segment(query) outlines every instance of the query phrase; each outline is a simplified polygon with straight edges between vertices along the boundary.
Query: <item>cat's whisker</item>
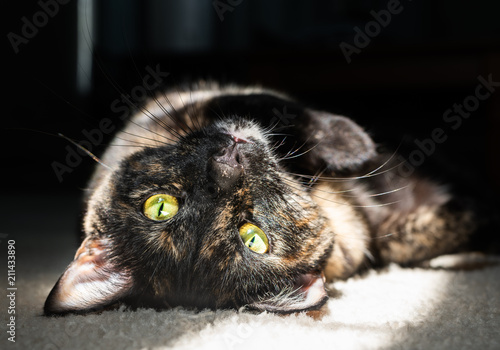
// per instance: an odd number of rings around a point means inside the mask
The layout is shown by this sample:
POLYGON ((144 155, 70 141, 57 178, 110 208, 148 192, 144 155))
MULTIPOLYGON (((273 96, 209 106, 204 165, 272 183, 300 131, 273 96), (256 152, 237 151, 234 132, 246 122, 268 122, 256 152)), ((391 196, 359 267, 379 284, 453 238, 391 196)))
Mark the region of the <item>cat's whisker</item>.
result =
POLYGON ((388 233, 388 234, 372 237, 371 238, 372 240, 381 239, 382 239, 394 236, 396 234, 392 233, 388 233))
MULTIPOLYGON (((99 118, 95 117, 95 116, 88 113, 83 110, 76 105, 72 103, 44 82, 41 80, 35 77, 33 77, 39 84, 44 86, 48 91, 61 100, 66 104, 84 116, 85 118, 81 117, 77 114, 76 116, 80 119, 84 121, 87 125, 91 125, 91 123, 86 118, 91 119, 97 122, 99 121, 99 118)), ((57 137, 60 135, 52 135, 57 137)))
MULTIPOLYGON (((157 105, 168 118, 181 130, 183 134, 188 134, 187 130, 192 131, 188 125, 183 121, 179 118, 177 113, 171 113, 155 96, 154 101, 157 105)), ((172 111, 176 112, 174 105, 170 100, 165 92, 161 94, 169 107, 170 107, 172 111)), ((169 125, 165 122, 163 122, 164 127, 171 132, 175 133, 180 139, 182 136, 176 129, 169 125)), ((180 103, 183 103, 182 98, 180 103)))
POLYGON ((308 150, 303 152, 299 154, 293 155, 293 154, 295 151, 289 156, 286 156, 279 159, 280 161, 292 159, 297 158, 306 154, 313 150, 316 147, 313 147, 309 149, 308 150))
MULTIPOLYGON (((324 177, 322 176, 317 178, 318 180, 329 181, 340 181, 338 182, 347 181, 358 180, 372 177, 383 174, 396 168, 405 163, 403 161, 390 168, 383 171, 377 173, 377 171, 385 167, 394 157, 397 153, 397 152, 400 147, 401 143, 397 148, 387 160, 380 165, 374 169, 363 175, 355 177, 324 177)), ((308 178, 315 178, 316 176, 301 174, 289 173, 296 176, 308 178)))
MULTIPOLYGON (((109 83, 120 95, 124 97, 123 101, 129 105, 130 107, 139 111, 165 130, 172 136, 177 139, 181 137, 181 136, 176 129, 169 125, 160 118, 156 116, 144 106, 139 106, 129 98, 127 94, 105 69, 102 64, 102 61, 93 48, 91 34, 89 24, 87 21, 86 24, 87 36, 84 37, 89 50, 95 59, 99 69, 109 83)), ((160 109, 174 121, 178 125, 180 120, 174 120, 169 112, 158 100, 155 96, 155 93, 149 89, 145 89, 151 98, 150 99, 156 102, 160 109)), ((165 139, 171 143, 176 141, 162 134, 149 129, 146 127, 132 120, 127 121, 149 132, 165 139)), ((133 66, 142 82, 144 78, 136 64, 136 63, 132 56, 130 48, 127 40, 127 46, 131 55, 133 66)), ((155 141, 165 144, 167 143, 156 140, 155 141)), ((166 102, 169 99, 165 96, 166 102)), ((171 103, 170 106, 174 109, 171 103)))
MULTIPOLYGON (((166 140, 170 142, 168 143, 173 143, 177 141, 162 134, 149 129, 142 125, 137 123, 132 120, 128 122, 130 123, 137 126, 146 131, 157 136, 161 137, 166 140)), ((138 135, 134 135, 141 138, 143 138, 145 137, 138 135)), ((176 137, 178 137, 175 135, 171 135, 173 134, 169 132, 171 136, 176 137)))
POLYGON ((279 119, 274 125, 272 129, 270 130, 271 132, 274 131, 286 129, 295 127, 295 125, 293 124, 287 125, 280 125, 280 123, 279 119), (279 125, 281 126, 277 127, 279 125))
MULTIPOLYGON (((350 204, 348 203, 340 202, 325 198, 318 196, 314 194, 310 193, 309 195, 313 196, 317 198, 325 200, 329 202, 337 204, 350 206, 350 204)), ((298 184, 294 184, 291 180, 288 184, 289 187, 298 191, 305 191, 305 189, 299 185, 298 184)))
POLYGON ((277 141, 275 142, 271 148, 272 153, 273 152, 276 152, 280 147, 284 145, 286 141, 288 136, 286 136, 282 138, 281 141, 277 141), (277 143, 279 142, 279 144, 277 143))
MULTIPOLYGON (((229 118, 226 116, 225 115, 221 108, 220 111, 220 113, 217 111, 212 107, 209 108, 209 109, 218 119, 221 122, 229 118)), ((220 106, 219 107, 220 109, 220 106)))
MULTIPOLYGON (((88 39, 85 35, 85 40, 89 50, 94 58, 100 71, 108 82, 113 88, 116 91, 123 97, 123 101, 128 104, 128 106, 141 112, 157 124, 161 126, 173 136, 172 132, 175 131, 173 128, 168 129, 168 125, 162 123, 160 119, 156 117, 149 111, 144 107, 139 107, 135 102, 130 100, 130 99, 124 90, 120 86, 112 77, 111 75, 107 73, 102 64, 102 61, 99 56, 95 51, 88 38, 92 39, 90 30, 88 22, 87 24, 86 22, 88 39)), ((130 119, 129 122, 146 130, 152 132, 144 126, 137 123, 130 119)), ((143 79, 142 75, 139 70, 132 57, 132 61, 137 72, 140 78, 143 79)), ((147 90, 147 91, 154 100, 154 94, 151 90, 147 90)), ((162 137, 166 138, 166 136, 161 135, 162 137)))
MULTIPOLYGON (((345 197, 352 198, 359 198, 360 196, 361 195, 357 195, 345 194, 350 192, 354 192, 360 189, 359 187, 355 187, 355 188, 345 190, 337 191, 329 191, 322 189, 316 189, 316 191, 319 191, 323 193, 330 194, 342 194, 344 198, 345 197)), ((398 192, 403 190, 409 187, 409 185, 408 185, 401 187, 390 190, 383 192, 366 195, 362 196, 368 198, 378 197, 398 192)))
POLYGON ((405 163, 406 162, 402 161, 394 166, 385 170, 381 171, 377 173, 372 173, 369 175, 364 175, 357 177, 348 178, 344 178, 344 179, 353 180, 359 180, 373 177, 381 175, 392 171, 405 163))
MULTIPOLYGON (((353 188, 344 190, 336 191, 329 191, 322 189, 317 189, 315 190, 327 194, 341 194, 345 197, 352 198, 359 198, 359 195, 351 195, 346 193, 358 191, 360 187, 355 187, 353 188)), ((382 192, 365 195, 366 198, 378 197, 398 192, 403 190, 409 187, 409 185, 404 186, 383 192, 382 192)), ((319 175, 315 176, 309 178, 311 179, 307 182, 303 181, 297 181, 301 184, 307 187, 312 187, 317 180, 319 175)), ((290 180, 285 177, 282 179, 288 183, 296 184, 296 180, 290 180)))
MULTIPOLYGON (((165 122, 160 118, 156 116, 144 106, 140 106, 130 99, 126 94, 122 93, 122 96, 124 96, 124 101, 132 108, 136 109, 170 134, 171 136, 180 137, 180 134, 172 127, 165 122)), ((169 113, 158 100, 155 95, 155 92, 149 89, 146 89, 147 94, 150 96, 150 100, 154 101, 162 111, 164 113, 170 117, 169 113)), ((135 62, 131 54, 132 61, 135 69, 141 81, 144 81, 144 77, 142 75, 135 62)), ((129 120, 133 124, 139 126, 148 131, 152 133, 154 132, 152 131, 141 125, 140 125, 132 120, 129 120)), ((120 88, 116 88, 114 84, 112 84, 118 92, 120 92, 120 88)), ((168 139, 166 136, 162 135, 161 136, 168 139)), ((130 46, 129 49, 130 52, 130 46)))
POLYGON ((390 202, 368 205, 356 205, 348 203, 344 203, 331 200, 327 198, 321 197, 314 194, 310 195, 320 199, 325 200, 332 203, 339 204, 347 205, 354 208, 378 208, 382 207, 389 206, 402 202, 402 200, 398 200, 390 202))
MULTIPOLYGON (((358 198, 362 195, 354 195, 344 194, 345 193, 349 192, 353 192, 359 189, 360 188, 354 188, 354 189, 343 191, 328 191, 321 189, 316 190, 319 191, 323 193, 332 194, 343 194, 343 195, 343 197, 352 198, 358 198)), ((394 193, 405 189, 409 186, 405 186, 398 188, 387 191, 386 192, 376 193, 368 195, 365 195, 362 197, 369 198, 377 197, 394 193)))
MULTIPOLYGON (((169 97, 166 92, 162 92, 161 95, 171 110, 169 111, 166 106, 165 107, 155 95, 152 99, 155 103, 170 120, 181 130, 183 134, 187 134, 189 130, 189 132, 193 132, 190 126, 184 121, 180 118, 174 105, 171 101, 169 97)), ((181 138, 182 136, 176 129, 169 125, 165 122, 163 122, 164 128, 172 133, 176 134, 178 138, 181 138)), ((177 88, 177 95, 183 107, 184 108, 188 108, 182 98, 181 92, 177 88)), ((186 113, 190 120, 193 120, 193 116, 186 111, 186 113)))
MULTIPOLYGON (((295 149, 292 148, 284 157, 279 160, 289 159, 287 158, 294 155, 305 146, 306 142, 300 145, 300 146, 295 149)), ((294 143, 294 148, 296 144, 297 143, 294 143)))
MULTIPOLYGON (((368 195, 363 196, 367 198, 377 197, 390 194, 393 193, 398 192, 405 189, 409 187, 410 186, 405 186, 398 188, 394 189, 384 192, 372 194, 368 195)), ((327 191, 322 189, 318 189, 318 191, 329 194, 341 194, 349 192, 353 192, 359 189, 360 188, 354 188, 354 189, 342 191, 327 191)), ((359 195, 354 195, 344 194, 343 197, 354 198, 358 198, 361 196, 359 195)))
MULTIPOLYGON (((285 158, 292 154, 292 150, 289 150, 285 155, 283 158, 285 158)), ((294 143, 294 147, 295 145, 297 143, 294 143)))
MULTIPOLYGON (((170 143, 158 140, 159 139, 155 139, 148 137, 144 137, 146 136, 139 135, 125 131, 122 131, 123 134, 125 134, 142 139, 155 142, 155 143, 159 143, 165 145, 169 145, 170 143)), ((150 143, 149 146, 151 146, 150 143)))
POLYGON ((278 125, 279 121, 274 122, 276 123, 266 126, 268 127, 263 128, 263 131, 264 135, 269 135, 277 125, 278 125))
POLYGON ((280 133, 267 133, 266 136, 293 136, 292 134, 280 133))
MULTIPOLYGON (((316 189, 317 191, 324 192, 330 194, 341 194, 346 193, 353 192, 357 190, 357 188, 351 188, 353 189, 349 189, 337 191, 328 191, 321 189, 316 189)), ((304 186, 305 187, 311 187, 309 182, 290 180, 292 179, 283 178, 283 180, 287 182, 292 184, 296 184, 299 183, 299 184, 304 186)), ((356 196, 351 196, 354 197, 358 197, 356 196)))
MULTIPOLYGON (((364 175, 358 177, 346 178, 342 178, 340 179, 356 180, 370 177, 385 173, 387 170, 382 172, 378 173, 375 173, 379 170, 385 167, 394 157, 394 156, 398 154, 399 149, 401 146, 401 141, 400 143, 396 149, 386 161, 376 168, 372 170, 364 175)), ((393 167, 389 169, 388 170, 392 170, 403 164, 405 162, 400 162, 400 163, 393 167)))
MULTIPOLYGON (((144 107, 142 107, 141 113, 145 115, 146 116, 160 127, 167 132, 173 137, 178 139, 183 136, 176 130, 176 129, 164 122, 159 118, 157 117, 151 112, 144 107)), ((167 115, 168 111, 164 110, 161 108, 163 113, 167 115)), ((164 135, 159 134, 157 135, 160 135, 164 138, 171 140, 164 135)), ((146 129, 152 133, 154 132, 152 130, 146 129)), ((156 103, 160 104, 160 101, 156 103)), ((138 124, 136 123, 132 123, 136 125, 138 124)))
MULTIPOLYGON (((140 110, 142 113, 171 135, 177 138, 181 138, 182 136, 175 128, 168 124, 160 118, 154 114, 145 107, 141 107, 140 110)), ((157 97, 153 96, 152 99, 155 103, 166 116, 175 123, 179 123, 178 118, 174 118, 168 110, 162 104, 157 97)), ((184 129, 177 124, 184 133, 186 133, 184 129)), ((172 104, 167 100, 172 108, 173 108, 172 104)), ((166 97, 165 95, 165 99, 167 99, 166 97)))
MULTIPOLYGON (((179 100, 180 100, 182 105, 186 108, 186 112, 190 118, 191 121, 192 117, 188 112, 190 105, 193 109, 195 104, 191 103, 188 105, 185 103, 179 90, 177 88, 177 93, 179 100)), ((193 130, 189 125, 184 122, 183 123, 192 134, 193 130)), ((173 110, 175 110, 175 109, 172 105, 173 110)), ((195 112, 194 114, 196 114, 195 112)))
POLYGON ((152 146, 151 143, 143 142, 137 141, 139 140, 129 139, 120 136, 116 136, 115 138, 125 142, 132 143, 128 145, 121 145, 124 146, 130 146, 146 148, 146 147, 150 147, 152 146))
MULTIPOLYGON (((151 120, 161 127, 171 135, 178 138, 182 137, 173 127, 169 125, 160 118, 156 116, 144 106, 139 106, 134 103, 127 97, 127 103, 132 107, 138 109, 141 113, 145 115, 151 120)), ((158 99, 155 92, 150 89, 146 89, 147 94, 150 96, 150 100, 154 101, 164 114, 170 117, 170 119, 177 123, 178 123, 178 120, 174 120, 169 112, 162 104, 158 99)), ((130 55, 132 62, 137 73, 140 79, 140 81, 144 81, 145 77, 141 73, 133 57, 131 49, 128 42, 127 38, 125 37, 126 42, 130 55)), ((156 134, 165 138, 165 136, 160 134, 156 134)), ((172 109, 175 110, 172 105, 171 106, 172 109)), ((136 122, 132 124, 138 125, 136 122)), ((153 133, 153 131, 145 129, 153 133)), ((172 142, 168 137, 167 139, 172 142)), ((166 100, 168 100, 164 94, 166 100)))
POLYGON ((321 176, 326 170, 326 168, 324 168, 324 169, 317 172, 317 175, 310 179, 308 183, 308 187, 312 187, 318 180, 321 176))
MULTIPOLYGON (((370 205, 357 205, 350 203, 332 200, 331 198, 326 198, 318 195, 314 193, 309 193, 310 196, 332 203, 342 205, 344 205, 357 208, 374 208, 387 206, 399 203, 402 200, 391 201, 393 202, 382 203, 370 205)), ((295 185, 291 179, 288 183, 288 187, 289 186, 295 190, 304 191, 304 188, 299 188, 300 185, 296 184, 295 185)), ((322 190, 320 190, 320 192, 324 192, 326 194, 337 194, 334 192, 330 192, 322 190)))
POLYGON ((375 237, 370 236, 366 236, 362 237, 356 235, 352 235, 341 233, 336 233, 335 236, 343 238, 347 238, 350 240, 355 240, 367 242, 376 240, 388 238, 394 236, 394 233, 390 233, 378 236, 373 236, 375 237))
POLYGON ((191 90, 189 90, 190 103, 188 109, 190 106, 191 110, 191 114, 188 113, 188 115, 196 127, 197 131, 198 130, 202 128, 202 124, 200 120, 200 115, 196 109, 195 108, 195 103, 193 99, 193 91, 191 90), (194 115, 194 119, 193 117, 194 115))
MULTIPOLYGON (((182 96, 182 95, 178 89, 177 90, 178 97, 182 104, 185 109, 186 107, 186 113, 189 117, 190 121, 191 120, 193 119, 191 115, 189 113, 189 109, 191 106, 192 110, 194 108, 194 104, 192 102, 192 95, 190 94, 191 99, 191 103, 187 105, 186 104, 183 99, 182 96)), ((189 125, 187 125, 189 124, 183 123, 188 129, 192 134, 193 130, 189 125)), ((192 114, 196 115, 196 113, 194 113, 192 114)), ((173 107, 172 108, 175 110, 173 107)), ((194 110, 192 111, 194 112, 194 110)))
POLYGON ((305 145, 308 141, 310 137, 305 141, 300 145, 300 146, 295 149, 294 148, 297 143, 295 141, 293 147, 282 157, 278 159, 278 161, 287 160, 285 159, 295 158, 291 156, 293 155, 305 146, 305 145))
POLYGON ((391 155, 385 162, 375 169, 366 174, 366 176, 371 175, 386 166, 395 156, 399 150, 401 146, 401 141, 400 143, 396 149, 391 155))
MULTIPOLYGON (((370 178, 381 175, 385 173, 387 173, 397 168, 405 163, 404 161, 403 161, 388 169, 381 171, 377 173, 372 173, 369 175, 366 174, 364 175, 353 177, 321 177, 317 180, 319 180, 327 182, 349 182, 355 180, 360 180, 370 178)), ((308 178, 312 178, 314 176, 304 174, 292 173, 289 174, 300 177, 308 178)))
POLYGON ((96 156, 84 147, 71 139, 60 133, 58 135, 72 144, 83 151, 95 161, 99 164, 108 169, 109 170, 113 171, 114 169, 104 163, 96 156))
POLYGON ((280 120, 278 119, 275 123, 271 125, 263 131, 267 134, 275 130, 278 125, 280 124, 280 120))
POLYGON ((381 196, 397 192, 405 189, 411 186, 409 185, 407 185, 405 186, 391 190, 384 192, 372 194, 367 196, 368 197, 374 197, 381 196))
POLYGON ((296 158, 304 155, 310 152, 317 147, 321 143, 319 142, 317 143, 313 146, 307 150, 299 154, 294 154, 297 152, 301 149, 307 144, 309 140, 312 136, 309 136, 300 147, 299 147, 290 153, 289 151, 284 157, 283 157, 278 160, 281 161, 296 158))
MULTIPOLYGON (((104 146, 109 147, 130 147, 143 148, 148 146, 145 144, 132 145, 120 144, 109 144, 104 146)), ((127 141, 129 140, 124 140, 127 141)), ((129 141, 132 142, 134 141, 129 141)))

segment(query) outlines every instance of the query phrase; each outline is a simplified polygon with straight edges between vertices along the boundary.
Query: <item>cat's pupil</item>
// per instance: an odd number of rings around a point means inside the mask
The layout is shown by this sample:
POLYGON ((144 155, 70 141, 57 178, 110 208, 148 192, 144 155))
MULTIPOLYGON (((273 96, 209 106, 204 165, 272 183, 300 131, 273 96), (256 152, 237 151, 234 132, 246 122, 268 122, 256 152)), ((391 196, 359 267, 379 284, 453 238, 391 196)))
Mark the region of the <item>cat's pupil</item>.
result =
POLYGON ((249 248, 253 247, 254 243, 255 243, 256 235, 254 235, 250 241, 248 247, 251 247, 249 248))
POLYGON ((164 203, 161 203, 158 213, 158 216, 161 216, 164 206, 164 203))

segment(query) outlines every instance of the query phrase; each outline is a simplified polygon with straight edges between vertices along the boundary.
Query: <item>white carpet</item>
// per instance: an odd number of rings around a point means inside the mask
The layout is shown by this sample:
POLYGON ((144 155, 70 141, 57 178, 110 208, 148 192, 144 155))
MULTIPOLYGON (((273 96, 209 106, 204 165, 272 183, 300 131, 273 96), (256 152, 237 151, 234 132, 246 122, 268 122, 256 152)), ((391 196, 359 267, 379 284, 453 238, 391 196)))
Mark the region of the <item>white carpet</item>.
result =
MULTIPOLYGON (((320 319, 315 319, 304 314, 281 316, 266 313, 258 314, 228 310, 215 312, 206 310, 197 313, 179 308, 166 311, 141 310, 134 312, 123 310, 105 312, 96 315, 49 318, 41 316, 43 303, 50 289, 74 254, 74 220, 77 208, 74 198, 40 198, 39 212, 22 221, 15 220, 16 210, 4 212, 8 223, 0 237, 1 261, 6 261, 7 239, 16 239, 16 285, 18 289, 16 299, 16 344, 7 341, 8 298, 1 298, 0 309, 1 318, 0 349, 243 349, 311 349, 316 346, 334 349, 500 349, 500 264, 469 271, 455 271, 443 269, 405 269, 395 266, 332 285, 331 297, 326 307, 326 314, 320 319), (66 233, 59 238, 54 235, 66 233)), ((4 264, 2 282, 3 294, 7 293, 7 272, 4 264)), ((500 261, 499 257, 490 257, 491 261, 500 261)), ((2 197, 2 201, 19 201, 2 197)), ((447 259, 441 259, 441 263, 448 263, 447 259)))

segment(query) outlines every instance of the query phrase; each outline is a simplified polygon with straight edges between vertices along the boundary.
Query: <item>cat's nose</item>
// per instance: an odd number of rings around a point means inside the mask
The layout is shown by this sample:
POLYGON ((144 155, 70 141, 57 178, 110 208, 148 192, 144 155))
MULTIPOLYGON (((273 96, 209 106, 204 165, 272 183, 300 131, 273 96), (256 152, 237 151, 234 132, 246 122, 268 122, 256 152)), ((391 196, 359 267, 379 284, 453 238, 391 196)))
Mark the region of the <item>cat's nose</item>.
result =
POLYGON ((238 141, 232 141, 229 145, 222 148, 217 154, 213 155, 211 160, 212 166, 212 177, 221 189, 226 190, 230 188, 242 174, 244 169, 241 163, 241 155, 238 149, 238 141))
POLYGON ((214 161, 228 166, 234 168, 241 168, 242 166, 240 163, 240 155, 238 151, 237 144, 236 142, 232 142, 229 146, 222 148, 217 154, 213 156, 214 161))

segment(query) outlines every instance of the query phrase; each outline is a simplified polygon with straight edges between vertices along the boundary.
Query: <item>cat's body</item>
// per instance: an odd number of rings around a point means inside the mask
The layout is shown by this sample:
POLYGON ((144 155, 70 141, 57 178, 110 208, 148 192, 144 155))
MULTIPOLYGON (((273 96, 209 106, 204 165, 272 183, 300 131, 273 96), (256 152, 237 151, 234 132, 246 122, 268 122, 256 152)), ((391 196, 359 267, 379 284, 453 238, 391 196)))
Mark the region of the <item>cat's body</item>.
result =
POLYGON ((484 224, 473 208, 438 184, 416 175, 401 177, 394 155, 377 154, 375 144, 361 128, 347 118, 308 109, 282 94, 257 88, 218 87, 212 84, 202 84, 196 89, 159 94, 136 113, 108 148, 89 186, 84 223, 85 239, 75 258, 49 295, 45 307, 46 314, 95 310, 120 302, 141 306, 164 307, 179 305, 216 308, 248 306, 255 309, 279 312, 290 312, 319 308, 327 299, 323 282, 348 277, 364 268, 394 262, 405 265, 415 264, 442 254, 477 248, 488 242, 477 238, 484 224), (251 228, 251 236, 247 241, 244 228, 251 228), (175 209, 167 213, 162 202, 175 209))

